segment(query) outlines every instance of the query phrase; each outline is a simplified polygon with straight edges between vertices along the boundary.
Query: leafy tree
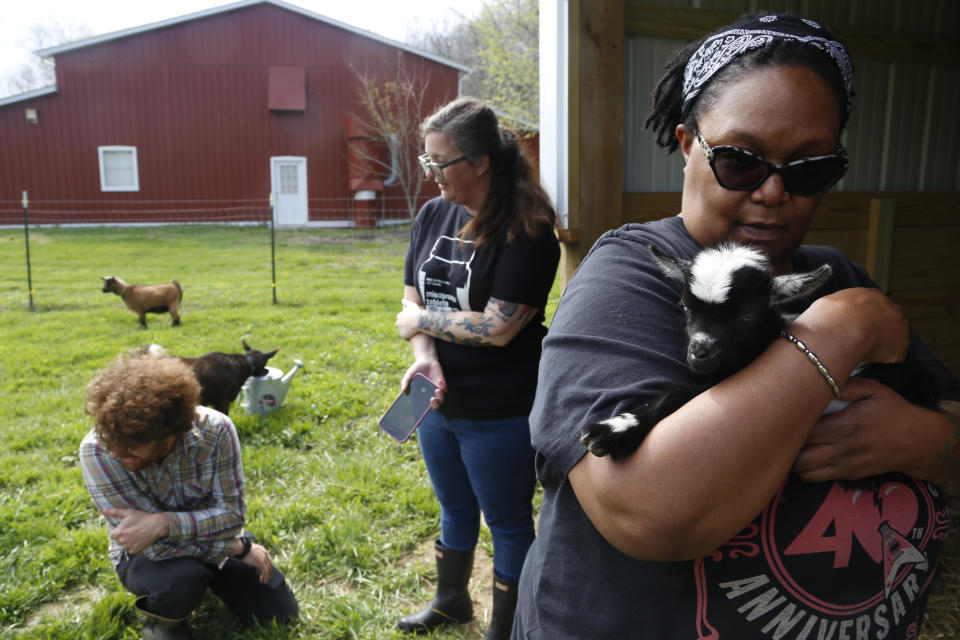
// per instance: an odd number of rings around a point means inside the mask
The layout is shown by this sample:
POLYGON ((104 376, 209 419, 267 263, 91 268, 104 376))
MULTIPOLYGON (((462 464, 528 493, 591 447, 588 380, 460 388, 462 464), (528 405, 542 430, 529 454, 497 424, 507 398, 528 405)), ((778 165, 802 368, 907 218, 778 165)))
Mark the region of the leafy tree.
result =
POLYGON ((414 45, 469 66, 475 70, 463 82, 463 93, 481 98, 493 105, 505 120, 517 120, 517 124, 537 124, 539 120, 539 70, 538 55, 539 17, 537 0, 488 0, 476 16, 451 23, 447 21, 430 31, 422 31, 412 35, 411 40, 414 45))

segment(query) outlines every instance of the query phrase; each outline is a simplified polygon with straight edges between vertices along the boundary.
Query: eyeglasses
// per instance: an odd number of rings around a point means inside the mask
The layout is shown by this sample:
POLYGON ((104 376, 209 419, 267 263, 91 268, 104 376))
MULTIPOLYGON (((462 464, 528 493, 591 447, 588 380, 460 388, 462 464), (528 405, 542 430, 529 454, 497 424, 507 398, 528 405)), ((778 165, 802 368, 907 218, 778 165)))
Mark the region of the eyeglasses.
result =
POLYGON ((461 156, 453 160, 443 163, 432 162, 428 153, 418 156, 418 161, 420 166, 424 172, 429 172, 434 179, 440 181, 444 180, 443 169, 467 159, 467 156, 461 156))
POLYGON ((845 149, 839 144, 835 154, 803 158, 782 164, 775 164, 754 153, 731 146, 721 146, 711 147, 698 131, 697 139, 720 186, 727 189, 752 191, 757 188, 774 172, 779 172, 783 181, 785 191, 793 195, 812 197, 821 196, 843 177, 848 167, 845 149))

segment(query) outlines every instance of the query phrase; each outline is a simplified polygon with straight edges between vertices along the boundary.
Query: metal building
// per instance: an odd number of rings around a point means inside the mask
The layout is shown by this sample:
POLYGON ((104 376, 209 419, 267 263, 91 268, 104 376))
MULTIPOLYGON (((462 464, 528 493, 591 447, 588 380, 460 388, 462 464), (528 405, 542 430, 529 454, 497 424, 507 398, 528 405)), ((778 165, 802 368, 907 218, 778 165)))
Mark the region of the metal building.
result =
MULTIPOLYGON (((401 194, 386 175, 357 175, 358 167, 349 163, 348 118, 365 116, 358 100, 358 73, 382 79, 382 87, 402 75, 422 84, 422 107, 425 113, 458 95, 459 78, 470 69, 446 59, 321 16, 278 0, 245 0, 233 4, 43 50, 39 55, 56 60, 56 86, 0 100, 0 224, 23 222, 19 204, 23 190, 29 194, 32 223, 160 222, 257 220, 268 214, 270 194, 275 193, 278 223, 302 226, 334 220, 351 223, 358 195, 368 208, 374 199, 379 217, 410 217, 401 194)), ((424 184, 423 195, 436 195, 433 184, 424 184)), ((400 152, 414 158, 415 148, 400 152)))

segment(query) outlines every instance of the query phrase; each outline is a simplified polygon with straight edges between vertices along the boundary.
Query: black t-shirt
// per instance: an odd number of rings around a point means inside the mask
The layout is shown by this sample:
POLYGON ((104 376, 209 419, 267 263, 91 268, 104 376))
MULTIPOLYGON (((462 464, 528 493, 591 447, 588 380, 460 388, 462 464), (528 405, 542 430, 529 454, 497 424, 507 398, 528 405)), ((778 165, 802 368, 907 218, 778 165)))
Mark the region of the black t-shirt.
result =
POLYGON ((405 263, 404 284, 416 287, 425 306, 429 310, 484 311, 490 298, 536 307, 539 313, 504 347, 459 345, 436 338, 435 343, 448 388, 440 410, 444 415, 477 419, 495 419, 527 415, 533 402, 542 340, 545 334, 544 311, 559 261, 559 244, 551 228, 545 227, 536 238, 522 234, 508 244, 500 239, 478 250, 472 239, 460 240, 456 234, 471 220, 465 208, 436 197, 424 205, 414 222, 405 263))
MULTIPOLYGON (((789 477, 764 511, 743 531, 711 554, 686 562, 644 562, 630 558, 609 544, 584 514, 566 475, 587 451, 577 440, 582 425, 615 415, 655 396, 668 381, 694 382, 684 359, 684 336, 678 284, 665 278, 645 247, 653 243, 670 254, 689 259, 702 249, 686 231, 680 218, 675 217, 644 225, 629 225, 604 235, 595 245, 567 287, 543 344, 538 393, 529 419, 539 475, 544 491, 537 538, 529 551, 521 579, 517 624, 524 640, 606 639, 677 640, 776 638, 786 640, 842 639, 902 640, 916 636, 928 590, 949 525, 949 513, 938 487, 896 473, 854 482, 805 483, 789 477)), ((794 268, 805 272, 829 261, 835 273, 813 298, 854 286, 873 286, 866 272, 833 248, 802 246, 794 257, 794 268)), ((956 380, 915 337, 910 349, 938 372, 945 398, 960 399, 956 380)), ((798 300, 787 312, 800 313, 813 300, 798 300)))

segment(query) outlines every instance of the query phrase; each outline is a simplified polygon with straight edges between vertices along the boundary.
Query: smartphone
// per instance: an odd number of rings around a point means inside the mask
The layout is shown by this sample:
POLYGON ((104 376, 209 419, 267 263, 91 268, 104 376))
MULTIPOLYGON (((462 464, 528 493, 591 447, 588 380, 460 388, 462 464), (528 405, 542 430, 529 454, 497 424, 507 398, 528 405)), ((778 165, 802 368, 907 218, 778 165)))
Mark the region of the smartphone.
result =
POLYGON ((391 406, 379 421, 380 429, 402 444, 409 438, 419 425, 430 409, 430 402, 434 395, 435 391, 438 387, 425 376, 418 373, 411 379, 407 391, 401 392, 391 406))

